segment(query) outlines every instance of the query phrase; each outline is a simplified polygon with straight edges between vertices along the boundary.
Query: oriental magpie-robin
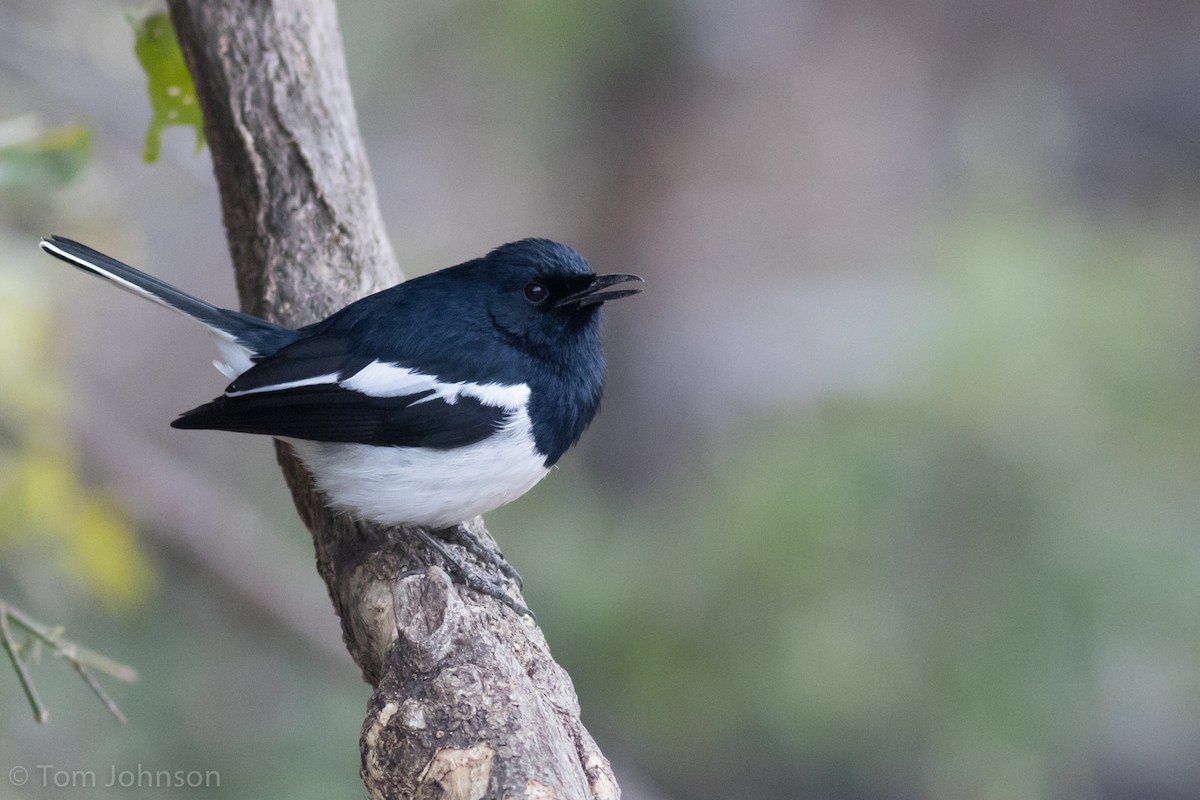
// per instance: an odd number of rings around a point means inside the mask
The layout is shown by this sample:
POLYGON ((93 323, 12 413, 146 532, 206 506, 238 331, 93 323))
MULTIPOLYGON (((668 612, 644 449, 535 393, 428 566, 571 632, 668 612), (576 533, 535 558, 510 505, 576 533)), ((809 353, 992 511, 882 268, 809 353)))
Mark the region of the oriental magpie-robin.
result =
MULTIPOLYGON (((600 404, 604 366, 600 335, 600 308, 604 302, 638 293, 639 287, 609 288, 642 280, 631 274, 596 275, 574 249, 545 239, 527 239, 500 247, 481 258, 419 277, 359 300, 315 324, 292 330, 240 312, 219 308, 77 242, 54 235, 40 242, 43 250, 83 270, 198 321, 213 335, 221 357, 213 364, 231 381, 221 396, 178 417, 171 426, 272 435, 290 443, 332 508, 381 525, 415 527, 467 583, 523 611, 492 583, 458 563, 429 531, 451 528, 517 498, 541 480, 590 423, 600 404)), ((466 537, 467 547, 515 577, 501 557, 466 537)))

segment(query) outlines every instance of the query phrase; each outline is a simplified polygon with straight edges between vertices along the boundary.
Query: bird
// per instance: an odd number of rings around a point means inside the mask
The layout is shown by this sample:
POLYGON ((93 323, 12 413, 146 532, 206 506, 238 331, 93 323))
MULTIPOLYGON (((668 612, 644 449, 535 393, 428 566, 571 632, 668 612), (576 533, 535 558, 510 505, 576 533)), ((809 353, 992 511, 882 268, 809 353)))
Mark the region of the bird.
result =
MULTIPOLYGON (((601 338, 601 308, 607 302, 639 293, 643 279, 633 274, 596 274, 575 249, 548 239, 530 238, 499 246, 482 257, 410 279, 357 300, 314 324, 291 329, 207 302, 90 247, 62 236, 48 236, 39 243, 45 252, 136 295, 172 309, 200 323, 213 336, 219 356, 213 363, 229 382, 221 396, 178 415, 171 427, 268 435, 289 443, 332 510, 381 526, 415 528, 445 559, 455 560, 428 532, 454 530, 463 538, 462 523, 520 497, 538 483, 580 437, 599 411, 606 367, 601 338)), ((490 553, 469 538, 465 545, 515 577, 499 552, 490 553)), ((495 596, 498 583, 476 580, 473 587, 495 596)), ((451 565, 462 575, 470 572, 459 562, 451 565)))

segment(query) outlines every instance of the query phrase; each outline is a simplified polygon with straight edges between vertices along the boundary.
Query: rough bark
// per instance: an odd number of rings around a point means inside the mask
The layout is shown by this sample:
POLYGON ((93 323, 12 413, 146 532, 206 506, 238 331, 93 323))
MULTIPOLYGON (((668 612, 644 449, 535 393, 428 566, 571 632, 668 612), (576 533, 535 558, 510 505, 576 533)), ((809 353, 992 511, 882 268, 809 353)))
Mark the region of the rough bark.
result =
MULTIPOLYGON (((571 680, 551 657, 538 626, 493 599, 460 588, 399 530, 364 524, 330 512, 312 486, 310 477, 285 445, 276 444, 279 460, 300 514, 313 535, 318 568, 340 617, 346 646, 374 690, 361 736, 362 776, 371 798, 614 798, 620 796, 609 765, 582 724, 571 680)), ((170 12, 202 105, 242 309, 291 327, 312 322, 356 298, 395 282, 400 275, 385 235, 356 123, 333 0, 169 0, 170 12)), ((477 536, 491 541, 480 520, 469 523, 477 536)))

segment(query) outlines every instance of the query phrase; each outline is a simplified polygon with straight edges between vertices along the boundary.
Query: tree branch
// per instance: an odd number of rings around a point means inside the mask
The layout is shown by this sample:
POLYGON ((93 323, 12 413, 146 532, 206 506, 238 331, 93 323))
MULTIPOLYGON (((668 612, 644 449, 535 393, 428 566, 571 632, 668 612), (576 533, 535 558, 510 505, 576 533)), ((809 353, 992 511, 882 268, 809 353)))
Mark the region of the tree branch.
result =
MULTIPOLYGON (((579 719, 579 708, 569 677, 551 658, 540 629, 491 598, 465 592, 436 567, 410 572, 424 565, 409 536, 331 514, 287 445, 277 444, 277 454, 300 514, 313 535, 318 566, 340 618, 346 647, 374 689, 361 739, 362 775, 371 798, 447 797, 615 798, 620 795, 609 766, 579 719)), ((356 298, 394 283, 400 276, 385 235, 356 122, 332 0, 169 0, 170 12, 202 106, 242 308, 290 327, 313 322, 356 298)), ((477 536, 491 541, 479 520, 470 523, 477 536)))

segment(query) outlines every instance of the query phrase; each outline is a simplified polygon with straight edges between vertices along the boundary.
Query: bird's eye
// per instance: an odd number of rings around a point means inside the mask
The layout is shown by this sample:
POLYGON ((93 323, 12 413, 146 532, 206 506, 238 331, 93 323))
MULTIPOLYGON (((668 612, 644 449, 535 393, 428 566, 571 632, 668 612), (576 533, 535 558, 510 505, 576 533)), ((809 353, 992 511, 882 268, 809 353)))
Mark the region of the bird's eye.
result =
POLYGON ((542 284, 535 282, 529 282, 524 288, 524 296, 531 304, 540 305, 548 299, 549 295, 548 289, 542 284))

